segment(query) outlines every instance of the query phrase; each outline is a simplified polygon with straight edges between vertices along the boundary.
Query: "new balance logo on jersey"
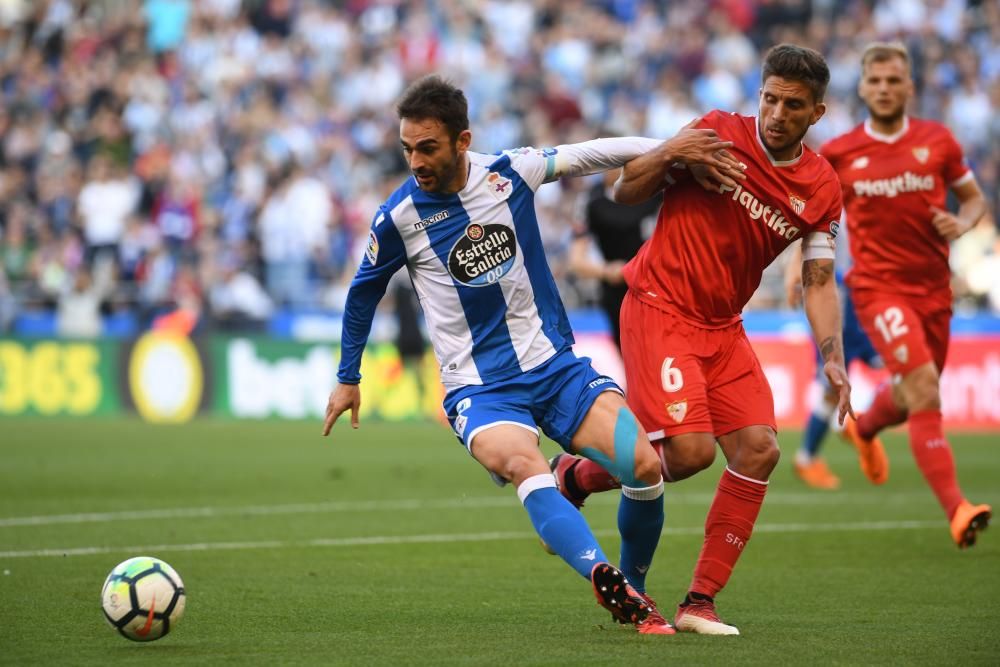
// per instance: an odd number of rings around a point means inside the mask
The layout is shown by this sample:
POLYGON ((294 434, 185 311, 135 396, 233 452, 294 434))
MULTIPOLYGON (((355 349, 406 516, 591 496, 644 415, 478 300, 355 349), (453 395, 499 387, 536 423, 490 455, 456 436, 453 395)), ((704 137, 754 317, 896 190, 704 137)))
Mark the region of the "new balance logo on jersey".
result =
POLYGON ((853 185, 856 196, 882 196, 893 198, 901 193, 923 191, 930 191, 934 189, 934 177, 930 175, 923 176, 908 171, 903 174, 891 178, 854 181, 853 185))
POLYGON ((855 159, 852 163, 851 168, 854 169, 864 169, 869 165, 870 161, 867 156, 862 156, 855 159))
MULTIPOLYGON (((732 190, 732 200, 737 202, 745 208, 752 220, 762 220, 765 225, 782 237, 788 240, 794 240, 800 232, 799 228, 789 223, 778 208, 766 205, 750 192, 744 189, 742 185, 737 184, 735 189, 726 188, 724 185, 721 191, 726 192, 732 190)), ((799 200, 804 210, 805 201, 799 200)), ((794 200, 791 205, 795 206, 794 200)))

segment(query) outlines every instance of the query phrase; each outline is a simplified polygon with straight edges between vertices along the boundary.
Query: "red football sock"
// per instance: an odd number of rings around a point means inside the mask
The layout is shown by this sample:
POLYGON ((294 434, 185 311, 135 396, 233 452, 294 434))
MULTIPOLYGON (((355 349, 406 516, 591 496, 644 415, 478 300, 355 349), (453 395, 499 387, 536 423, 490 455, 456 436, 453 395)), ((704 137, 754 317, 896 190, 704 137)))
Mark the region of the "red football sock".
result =
POLYGON ((911 449, 917 464, 939 501, 949 520, 963 499, 958 483, 952 450, 943 432, 941 410, 925 410, 911 415, 908 422, 911 449))
POLYGON ((858 433, 865 439, 870 439, 879 433, 882 429, 902 423, 906 418, 906 413, 896 406, 892 393, 892 385, 888 382, 884 382, 877 388, 875 396, 871 405, 866 412, 860 415, 857 420, 858 433))
POLYGON ((715 497, 706 518, 705 537, 700 555, 695 569, 690 591, 713 597, 725 586, 738 559, 750 537, 767 489, 767 482, 758 481, 733 473, 727 466, 720 480, 715 497))
POLYGON ((621 484, 603 467, 591 460, 582 458, 572 469, 577 488, 585 494, 601 492, 619 488, 621 484))

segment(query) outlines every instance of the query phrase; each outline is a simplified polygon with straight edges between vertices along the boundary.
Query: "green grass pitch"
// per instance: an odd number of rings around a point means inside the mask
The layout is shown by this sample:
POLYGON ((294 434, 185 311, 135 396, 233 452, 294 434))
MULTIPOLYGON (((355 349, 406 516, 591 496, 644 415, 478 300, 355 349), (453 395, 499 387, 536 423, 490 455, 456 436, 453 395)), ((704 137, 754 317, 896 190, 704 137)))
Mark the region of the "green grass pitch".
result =
MULTIPOLYGON (((952 545, 943 515, 912 462, 903 432, 886 436, 893 471, 886 487, 872 487, 862 478, 851 450, 831 436, 824 452, 845 483, 841 492, 812 492, 789 472, 798 434, 782 434, 783 456, 754 534, 729 586, 718 599, 721 616, 741 628, 742 637, 646 637, 613 625, 581 578, 542 551, 512 490, 498 490, 441 425, 364 423, 358 432, 340 422, 329 440, 319 437, 320 423, 202 421, 180 427, 149 426, 133 420, 0 420, 0 664, 151 664, 494 665, 789 664, 996 664, 1000 657, 1000 529, 987 530, 976 547, 963 553, 952 545), (98 597, 103 579, 115 564, 133 555, 157 555, 178 569, 188 589, 187 613, 173 632, 161 641, 140 645, 123 640, 103 621, 98 597)), ((669 616, 685 590, 700 546, 703 520, 722 466, 721 455, 712 470, 666 489, 667 523, 647 588, 669 616)), ((961 482, 971 499, 1000 507, 1000 443, 996 434, 952 436, 961 482)), ((616 493, 589 500, 584 512, 608 553, 617 554, 616 493)))

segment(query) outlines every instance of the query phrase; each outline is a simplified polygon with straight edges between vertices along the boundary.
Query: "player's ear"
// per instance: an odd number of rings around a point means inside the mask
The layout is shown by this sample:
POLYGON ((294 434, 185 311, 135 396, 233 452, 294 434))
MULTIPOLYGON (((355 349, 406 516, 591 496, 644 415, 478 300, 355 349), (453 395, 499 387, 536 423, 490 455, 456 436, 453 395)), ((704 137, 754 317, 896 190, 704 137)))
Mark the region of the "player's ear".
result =
POLYGON ((463 152, 468 150, 471 144, 472 135, 470 130, 463 130, 458 136, 456 140, 456 150, 459 152, 463 152))
POLYGON ((810 125, 817 123, 822 117, 825 113, 827 109, 825 102, 820 102, 815 105, 813 113, 811 117, 810 125))

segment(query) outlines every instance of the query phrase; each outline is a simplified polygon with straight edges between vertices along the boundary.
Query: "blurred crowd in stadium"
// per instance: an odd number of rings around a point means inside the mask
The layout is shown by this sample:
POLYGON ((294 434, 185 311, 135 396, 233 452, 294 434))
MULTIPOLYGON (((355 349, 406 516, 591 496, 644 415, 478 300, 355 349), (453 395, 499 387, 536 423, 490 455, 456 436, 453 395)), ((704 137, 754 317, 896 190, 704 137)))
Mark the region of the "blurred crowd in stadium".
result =
MULTIPOLYGON (((1000 3, 990 0, 603 0, 424 0, 0 0, 0 332, 9 330, 18 315, 55 311, 61 334, 98 334, 101 315, 127 314, 145 326, 249 328, 261 326, 278 307, 340 309, 376 207, 405 177, 393 104, 408 82, 427 72, 441 72, 465 89, 470 101, 475 150, 486 152, 523 145, 552 145, 612 133, 668 137, 700 112, 714 108, 756 113, 760 54, 772 44, 787 40, 819 49, 830 64, 829 111, 808 139, 812 146, 851 128, 863 115, 855 93, 861 49, 873 39, 901 39, 912 51, 918 104, 912 113, 944 121, 959 138, 994 211, 1000 202, 1000 60, 1000 3)), ((593 299, 593 287, 564 274, 566 252, 588 196, 589 183, 570 179, 540 189, 538 210, 550 261, 569 307, 593 299)), ((958 305, 1000 312, 1000 240, 991 216, 952 248, 958 305)), ((782 307, 780 266, 769 272, 751 307, 782 307)))

